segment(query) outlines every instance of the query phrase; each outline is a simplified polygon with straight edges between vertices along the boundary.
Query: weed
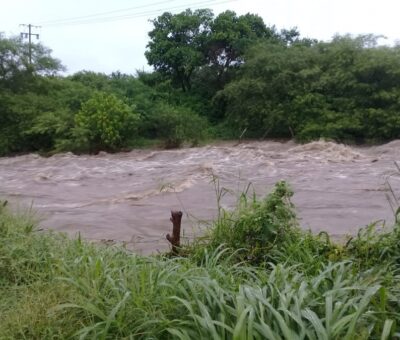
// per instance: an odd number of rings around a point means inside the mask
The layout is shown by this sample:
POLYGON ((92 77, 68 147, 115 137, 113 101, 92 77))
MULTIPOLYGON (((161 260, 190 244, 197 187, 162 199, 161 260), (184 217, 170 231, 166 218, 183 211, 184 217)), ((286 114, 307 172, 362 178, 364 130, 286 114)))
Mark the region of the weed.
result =
POLYGON ((30 216, 14 216, 3 206, 0 215, 0 339, 60 339, 69 338, 92 339, 365 339, 394 339, 400 337, 398 326, 400 319, 398 304, 400 299, 399 226, 384 232, 376 233, 377 224, 363 230, 345 245, 334 244, 326 234, 314 235, 298 228, 290 198, 291 192, 285 182, 279 182, 272 193, 260 201, 242 196, 237 210, 229 212, 221 209, 220 215, 210 233, 201 240, 184 249, 185 257, 168 258, 163 256, 146 257, 138 256, 116 246, 109 247, 87 243, 79 238, 73 240, 56 233, 38 232, 30 216))

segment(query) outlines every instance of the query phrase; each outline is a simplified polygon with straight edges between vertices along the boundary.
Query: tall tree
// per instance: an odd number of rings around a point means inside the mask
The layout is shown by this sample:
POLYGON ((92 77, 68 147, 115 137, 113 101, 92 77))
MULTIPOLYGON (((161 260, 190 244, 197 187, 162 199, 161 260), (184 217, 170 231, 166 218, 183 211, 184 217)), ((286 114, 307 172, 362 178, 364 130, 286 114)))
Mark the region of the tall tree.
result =
POLYGON ((18 152, 22 150, 29 144, 24 133, 28 128, 32 126, 32 121, 40 112, 48 111, 54 101, 52 96, 45 96, 52 87, 42 76, 45 75, 53 75, 63 68, 59 61, 51 57, 51 51, 42 45, 38 44, 33 44, 32 49, 32 63, 29 62, 29 46, 20 39, 16 38, 8 38, 0 37, 0 155, 10 152, 18 152))
POLYGON ((207 77, 206 87, 215 90, 221 89, 230 78, 228 70, 234 69, 243 64, 245 52, 259 40, 279 42, 295 38, 297 30, 286 31, 282 34, 276 31, 275 27, 267 27, 261 17, 250 13, 239 16, 233 11, 225 11, 214 18, 212 11, 208 9, 202 9, 193 12, 189 10, 175 15, 167 12, 153 20, 154 28, 149 34, 151 39, 147 47, 146 56, 150 65, 153 65, 156 71, 170 78, 174 84, 178 84, 185 92, 192 88, 192 77, 196 74, 197 81, 207 77))
POLYGON ((21 90, 28 86, 33 77, 37 75, 52 75, 64 69, 59 60, 51 57, 51 50, 40 44, 32 44, 32 63, 29 62, 29 45, 18 38, 0 38, 0 87, 6 88, 10 90, 21 90))
POLYGON ((207 55, 210 63, 215 66, 220 66, 225 69, 229 67, 241 64, 244 60, 244 54, 250 45, 259 39, 264 38, 269 39, 273 38, 278 39, 279 37, 274 27, 268 28, 261 17, 249 13, 245 15, 239 16, 234 12, 228 10, 218 15, 211 25, 211 32, 207 48, 207 55))
POLYGON ((191 77, 196 68, 205 64, 204 47, 207 41, 210 30, 210 26, 213 16, 212 11, 208 9, 200 9, 193 12, 189 9, 181 13, 174 15, 168 12, 163 14, 153 21, 154 29, 149 34, 151 40, 147 46, 148 48, 145 54, 150 65, 154 66, 155 70, 171 77, 174 82, 182 87, 183 91, 191 90, 191 77))

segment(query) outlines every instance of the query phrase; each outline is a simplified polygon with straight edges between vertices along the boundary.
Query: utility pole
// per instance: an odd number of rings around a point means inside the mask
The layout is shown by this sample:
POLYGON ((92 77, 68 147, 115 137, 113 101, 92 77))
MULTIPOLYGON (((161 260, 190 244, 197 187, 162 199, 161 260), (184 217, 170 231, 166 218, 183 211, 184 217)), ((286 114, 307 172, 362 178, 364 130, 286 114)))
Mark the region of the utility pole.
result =
POLYGON ((32 64, 32 45, 31 38, 32 36, 36 36, 36 39, 39 39, 39 34, 36 34, 32 33, 32 28, 40 28, 40 26, 35 26, 31 24, 21 24, 20 26, 28 27, 28 32, 20 32, 21 38, 28 38, 29 42, 29 64, 32 64))

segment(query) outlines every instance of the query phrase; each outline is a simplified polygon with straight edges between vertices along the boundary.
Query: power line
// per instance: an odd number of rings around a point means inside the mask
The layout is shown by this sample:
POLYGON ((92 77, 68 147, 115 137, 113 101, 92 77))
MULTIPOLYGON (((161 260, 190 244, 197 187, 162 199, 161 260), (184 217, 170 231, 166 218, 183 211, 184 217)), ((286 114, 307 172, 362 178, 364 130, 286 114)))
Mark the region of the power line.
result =
POLYGON ((66 26, 86 24, 92 24, 109 22, 129 19, 134 18, 146 17, 158 14, 158 13, 175 9, 179 9, 196 6, 209 5, 216 5, 234 2, 239 0, 230 0, 220 1, 214 2, 217 0, 205 0, 207 1, 196 2, 189 4, 165 8, 161 8, 142 12, 136 12, 128 14, 115 16, 108 16, 100 18, 84 19, 76 19, 68 21, 65 18, 65 21, 58 23, 50 23, 44 26, 48 27, 61 26, 66 26))
POLYGON ((32 28, 40 28, 40 26, 35 26, 31 24, 21 24, 20 26, 28 27, 28 32, 20 32, 21 38, 28 38, 29 42, 29 64, 32 64, 32 43, 31 38, 32 36, 36 36, 37 39, 39 39, 39 34, 35 34, 31 32, 32 30, 32 28))
POLYGON ((170 3, 177 0, 163 0, 165 1, 161 1, 149 4, 138 6, 121 9, 104 12, 93 14, 75 17, 60 19, 50 20, 39 22, 39 24, 44 24, 44 25, 57 23, 61 23, 65 22, 91 18, 93 17, 104 16, 114 13, 123 12, 129 11, 135 9, 139 9, 167 3, 170 3))
POLYGON ((236 1, 239 0, 226 0, 222 2, 215 2, 216 0, 205 0, 189 4, 176 6, 172 7, 155 9, 147 11, 141 12, 135 12, 127 14, 115 16, 109 16, 101 18, 96 18, 84 20, 72 20, 68 22, 57 23, 45 25, 48 26, 60 26, 86 24, 99 23, 122 20, 133 18, 145 17, 156 14, 163 11, 167 11, 173 9, 180 9, 190 7, 197 5, 205 5, 225 3, 236 1))

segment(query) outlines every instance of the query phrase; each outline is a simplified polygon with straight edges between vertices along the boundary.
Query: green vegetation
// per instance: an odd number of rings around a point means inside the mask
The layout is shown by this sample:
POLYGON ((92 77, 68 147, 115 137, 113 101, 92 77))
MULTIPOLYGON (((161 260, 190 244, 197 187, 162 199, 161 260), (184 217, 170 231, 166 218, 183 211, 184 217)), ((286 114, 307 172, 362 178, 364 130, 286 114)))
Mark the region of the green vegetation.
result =
POLYGON ((221 101, 226 107, 226 120, 239 131, 247 127, 251 136, 257 137, 267 133, 271 136, 292 136, 302 140, 308 140, 323 137, 343 141, 389 140, 399 137, 400 110, 399 103, 400 47, 377 47, 377 38, 372 36, 363 36, 355 38, 345 37, 336 37, 329 43, 322 42, 309 45, 297 43, 288 46, 261 43, 250 50, 247 61, 241 69, 241 75, 237 80, 233 81, 217 94, 215 100, 221 101))
POLYGON ((130 253, 122 248, 101 246, 84 242, 80 238, 71 240, 59 234, 39 231, 30 214, 14 216, 3 203, 0 214, 0 339, 94 338, 99 339, 319 339, 399 339, 400 261, 400 225, 396 224, 391 230, 376 231, 373 224, 343 245, 332 243, 326 234, 315 235, 298 229, 290 200, 291 192, 285 182, 279 182, 271 194, 261 201, 242 195, 237 210, 230 212, 220 210, 219 217, 206 235, 181 249, 181 257, 160 256, 144 257, 130 253))
POLYGON ((77 145, 82 144, 82 149, 88 149, 92 151, 99 150, 116 149, 124 144, 128 137, 136 132, 139 118, 137 114, 132 111, 129 106, 114 96, 99 92, 89 100, 83 104, 81 109, 75 116, 75 129, 73 132, 77 138, 83 141, 77 145))
MULTIPOLYGON (((387 339, 400 338, 400 225, 398 219, 393 228, 380 230, 375 223, 363 229, 345 244, 333 243, 326 233, 315 235, 300 229, 290 200, 292 193, 285 182, 279 182, 271 194, 262 200, 242 194, 234 211, 219 210, 218 218, 205 235, 180 249, 180 257, 165 256, 141 257, 118 247, 106 247, 39 230, 31 214, 16 216, 8 210, 5 203, 0 204, 0 339, 62 339, 66 338, 117 339, 387 339)), ((19 39, 0 37, 0 156, 28 152, 54 153, 64 151, 83 152, 115 151, 160 141, 164 147, 178 147, 185 143, 193 145, 206 138, 245 138, 288 137, 302 141, 323 138, 352 142, 383 141, 400 138, 400 46, 379 46, 377 36, 338 36, 327 42, 301 38, 298 30, 267 27, 260 16, 252 14, 241 15, 228 11, 215 16, 208 8, 176 14, 165 13, 154 20, 146 55, 155 72, 139 72, 134 76, 116 72, 109 75, 85 71, 61 77, 62 64, 51 56, 51 50, 34 43, 31 64, 28 57, 28 46, 19 39)), ((218 197, 224 194, 217 188, 218 197)))
POLYGON ((50 50, 39 44, 33 44, 32 64, 29 63, 27 44, 16 38, 0 38, 0 156, 33 151, 47 153, 66 151, 81 152, 116 151, 159 141, 163 147, 178 147, 185 143, 195 144, 204 138, 293 138, 302 141, 324 138, 345 142, 381 142, 400 138, 400 46, 385 46, 377 44, 380 37, 371 35, 357 36, 336 36, 329 43, 301 37, 297 29, 278 29, 266 26, 261 17, 254 14, 239 15, 229 10, 215 16, 210 9, 188 10, 177 14, 165 13, 154 19, 145 55, 154 72, 139 72, 135 75, 127 75, 116 72, 109 75, 87 71, 82 71, 69 76, 61 76, 62 64, 51 56, 50 50))

